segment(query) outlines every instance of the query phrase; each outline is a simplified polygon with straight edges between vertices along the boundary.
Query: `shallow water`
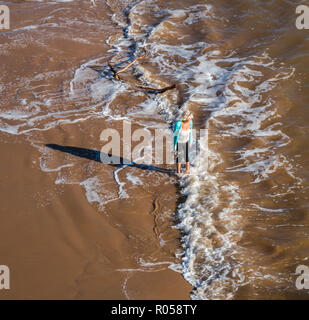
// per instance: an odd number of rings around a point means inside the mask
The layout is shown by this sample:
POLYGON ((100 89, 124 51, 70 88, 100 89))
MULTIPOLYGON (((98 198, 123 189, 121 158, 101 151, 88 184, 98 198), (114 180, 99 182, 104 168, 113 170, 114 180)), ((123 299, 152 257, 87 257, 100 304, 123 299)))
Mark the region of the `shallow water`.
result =
MULTIPOLYGON (((82 174, 72 158, 57 157, 51 149, 44 146, 44 133, 56 127, 101 119, 107 122, 106 126, 120 128, 121 120, 130 119, 136 126, 147 128, 168 127, 177 117, 180 110, 188 108, 193 112, 195 129, 208 129, 208 143, 200 145, 200 152, 194 160, 191 176, 180 179, 181 189, 186 198, 176 211, 177 227, 182 233, 182 255, 181 266, 175 267, 194 288, 191 299, 251 299, 298 298, 307 299, 307 292, 295 288, 296 266, 307 263, 309 255, 308 181, 307 176, 308 168, 307 135, 309 127, 306 106, 309 97, 307 68, 308 33, 295 28, 295 10, 297 3, 289 1, 204 1, 200 0, 172 1, 128 1, 108 0, 104 1, 28 2, 12 2, 13 24, 12 30, 0 34, 1 65, 0 88, 0 131, 15 135, 22 135, 41 152, 40 167, 45 172, 56 172, 55 184, 80 184, 89 202, 97 205, 98 209, 108 215, 107 204, 138 194, 141 185, 175 184, 175 179, 159 172, 137 172, 132 169, 124 175, 125 168, 119 168, 100 177, 91 171, 82 174), (125 81, 115 81, 107 63, 111 58, 118 70, 145 52, 147 56, 121 76, 125 81), (151 94, 135 89, 139 86, 162 88, 177 83, 177 88, 161 94, 151 94)), ((159 209, 164 217, 164 206, 159 209)))

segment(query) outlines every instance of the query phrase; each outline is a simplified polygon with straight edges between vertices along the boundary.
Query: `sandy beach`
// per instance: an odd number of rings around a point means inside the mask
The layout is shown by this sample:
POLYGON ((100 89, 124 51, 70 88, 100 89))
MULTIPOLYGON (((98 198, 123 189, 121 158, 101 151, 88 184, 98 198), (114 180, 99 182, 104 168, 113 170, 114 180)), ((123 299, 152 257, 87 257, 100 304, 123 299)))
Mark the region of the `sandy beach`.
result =
MULTIPOLYGON (((179 249, 178 232, 169 228, 173 223, 173 214, 160 217, 158 206, 164 206, 170 213, 174 212, 178 198, 176 187, 169 184, 155 188, 146 187, 133 191, 130 199, 112 203, 107 209, 108 216, 101 212, 87 201, 83 187, 74 183, 66 185, 53 184, 58 172, 42 172, 38 167, 39 152, 25 139, 2 135, 1 143, 3 172, 1 182, 2 207, 1 211, 0 242, 1 259, 11 266, 11 291, 0 291, 1 299, 188 299, 191 287, 183 278, 181 274, 170 269, 170 265, 177 262, 173 254, 179 249), (164 241, 168 243, 162 251, 159 241, 164 241), (138 263, 138 259, 143 259, 145 267, 141 268, 138 263)), ((72 126, 51 131, 46 138, 46 142, 77 146, 82 149, 96 146, 96 141, 87 144, 86 132, 87 128, 72 126), (75 138, 64 139, 63 136, 71 137, 80 132, 84 132, 85 141, 75 138)), ((76 158, 81 175, 89 167, 107 180, 111 169, 107 165, 83 158, 76 158)), ((60 151, 54 151, 56 158, 65 156, 60 151)), ((100 128, 100 121, 91 125, 100 128)))
POLYGON ((0 31, 0 128, 1 160, 0 189, 0 264, 10 269, 10 289, 0 290, 0 299, 190 299, 194 300, 265 299, 308 299, 308 290, 297 287, 297 267, 308 265, 309 249, 308 118, 308 45, 306 29, 297 27, 296 7, 301 1, 187 0, 95 0, 47 1, 8 1, 10 25, 0 31), (175 163, 168 163, 167 156, 175 157, 173 147, 164 145, 157 148, 166 155, 162 161, 155 161, 156 129, 172 137, 174 124, 187 111, 193 113, 194 147, 190 149, 191 175, 175 176, 175 163), (102 154, 125 158, 129 163, 105 163, 102 154), (119 145, 101 153, 103 147, 110 144, 114 136, 119 137, 119 145), (124 123, 130 122, 132 132, 123 131, 124 123), (201 130, 207 133, 207 140, 200 139, 201 130), (153 156, 148 164, 145 154, 153 156), (138 152, 131 150, 142 145, 138 152))

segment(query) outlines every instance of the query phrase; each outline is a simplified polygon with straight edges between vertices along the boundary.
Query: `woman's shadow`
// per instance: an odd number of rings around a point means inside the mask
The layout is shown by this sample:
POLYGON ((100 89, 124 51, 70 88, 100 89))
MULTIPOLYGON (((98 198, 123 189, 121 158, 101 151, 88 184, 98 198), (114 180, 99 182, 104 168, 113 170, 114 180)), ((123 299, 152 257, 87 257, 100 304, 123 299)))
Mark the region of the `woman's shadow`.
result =
POLYGON ((95 150, 70 146, 65 146, 54 144, 46 144, 45 146, 52 149, 56 150, 76 156, 109 165, 115 167, 121 168, 125 166, 129 166, 138 168, 144 170, 161 172, 170 175, 174 175, 174 170, 162 168, 150 165, 136 163, 128 160, 121 157, 112 155, 113 154, 108 154, 95 150), (102 163, 102 158, 104 160, 102 163))

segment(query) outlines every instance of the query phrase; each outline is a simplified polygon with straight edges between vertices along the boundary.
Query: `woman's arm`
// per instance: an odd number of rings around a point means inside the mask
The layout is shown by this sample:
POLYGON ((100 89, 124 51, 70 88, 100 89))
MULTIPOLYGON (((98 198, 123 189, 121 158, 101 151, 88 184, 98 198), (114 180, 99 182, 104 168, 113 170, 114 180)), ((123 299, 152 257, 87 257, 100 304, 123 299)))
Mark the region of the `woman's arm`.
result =
POLYGON ((174 150, 176 150, 176 148, 180 132, 181 128, 181 121, 179 120, 177 120, 174 126, 173 134, 174 150))

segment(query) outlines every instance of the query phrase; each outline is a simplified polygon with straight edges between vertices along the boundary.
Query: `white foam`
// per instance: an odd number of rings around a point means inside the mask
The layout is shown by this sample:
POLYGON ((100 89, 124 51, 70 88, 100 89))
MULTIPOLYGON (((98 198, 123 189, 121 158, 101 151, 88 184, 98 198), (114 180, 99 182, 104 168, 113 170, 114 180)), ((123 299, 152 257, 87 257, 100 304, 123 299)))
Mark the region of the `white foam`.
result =
POLYGON ((104 183, 100 181, 99 177, 95 176, 82 181, 80 184, 85 190, 87 199, 89 203, 96 203, 98 204, 100 209, 102 210, 104 209, 104 205, 112 201, 118 200, 118 196, 116 195, 112 192, 107 189, 105 185, 109 183, 104 183))
POLYGON ((124 187, 126 184, 125 182, 121 182, 119 177, 118 174, 118 173, 126 167, 128 166, 124 166, 120 168, 115 170, 113 173, 114 174, 114 178, 116 182, 118 185, 118 197, 121 198, 129 198, 128 194, 127 193, 124 188, 124 187))
POLYGON ((127 180, 131 182, 134 185, 143 185, 143 183, 140 179, 140 178, 129 173, 127 173, 126 176, 127 180))

